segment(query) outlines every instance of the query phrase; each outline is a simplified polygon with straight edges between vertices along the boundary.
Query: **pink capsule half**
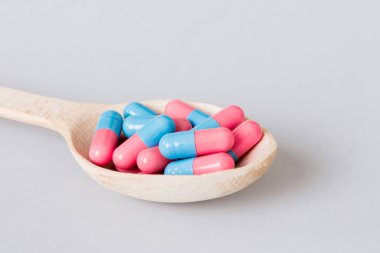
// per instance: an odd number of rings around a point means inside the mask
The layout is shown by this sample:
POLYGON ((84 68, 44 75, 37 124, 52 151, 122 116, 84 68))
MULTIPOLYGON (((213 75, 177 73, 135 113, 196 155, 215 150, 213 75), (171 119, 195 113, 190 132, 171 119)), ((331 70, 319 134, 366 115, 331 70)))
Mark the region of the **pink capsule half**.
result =
POLYGON ((127 172, 133 168, 136 164, 136 160, 138 155, 142 150, 148 148, 138 135, 135 134, 124 142, 117 148, 114 150, 113 155, 113 163, 114 163, 117 170, 123 172, 127 172))
POLYGON ((234 159, 236 161, 261 140, 262 136, 262 129, 260 125, 254 121, 250 120, 247 120, 234 129, 232 133, 233 133, 235 140, 235 142, 233 146, 229 152, 228 152, 234 159))
POLYGON ((194 171, 194 175, 199 175, 204 174, 232 169, 236 166, 235 165, 234 161, 228 154, 224 153, 217 153, 219 154, 214 154, 206 156, 200 157, 195 158, 193 167, 194 171))
POLYGON ((163 170, 170 161, 170 160, 163 157, 159 150, 158 146, 147 149, 144 149, 144 150, 140 152, 137 158, 137 165, 140 170, 145 174, 152 174, 163 170))
POLYGON ((229 150, 234 144, 234 137, 230 130, 226 128, 218 128, 216 129, 209 129, 194 131, 195 145, 197 156, 201 156, 203 155, 221 152, 229 150))
POLYGON ((96 131, 91 144, 89 152, 89 157, 90 161, 99 166, 104 166, 108 164, 112 161, 112 154, 116 147, 118 142, 118 137, 115 133, 114 131, 107 129, 101 129, 96 131))

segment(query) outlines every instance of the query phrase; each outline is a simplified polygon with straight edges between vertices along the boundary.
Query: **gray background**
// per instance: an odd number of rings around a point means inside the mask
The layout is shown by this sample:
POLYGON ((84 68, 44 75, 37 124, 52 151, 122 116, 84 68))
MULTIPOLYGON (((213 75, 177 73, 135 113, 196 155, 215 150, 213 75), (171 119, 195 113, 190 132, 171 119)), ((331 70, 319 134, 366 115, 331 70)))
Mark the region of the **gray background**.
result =
POLYGON ((26 1, 1 0, 0 6, 0 85, 65 99, 87 102, 117 103, 134 100, 147 100, 159 98, 177 98, 221 105, 237 104, 245 108, 247 115, 272 131, 279 143, 279 154, 270 170, 257 182, 243 191, 225 198, 199 203, 176 205, 152 203, 121 196, 100 187, 84 174, 72 157, 62 138, 52 131, 0 119, 0 252, 264 252, 379 252, 380 223, 379 120, 380 78, 380 18, 378 1, 345 1, 331 0, 313 1, 26 1))

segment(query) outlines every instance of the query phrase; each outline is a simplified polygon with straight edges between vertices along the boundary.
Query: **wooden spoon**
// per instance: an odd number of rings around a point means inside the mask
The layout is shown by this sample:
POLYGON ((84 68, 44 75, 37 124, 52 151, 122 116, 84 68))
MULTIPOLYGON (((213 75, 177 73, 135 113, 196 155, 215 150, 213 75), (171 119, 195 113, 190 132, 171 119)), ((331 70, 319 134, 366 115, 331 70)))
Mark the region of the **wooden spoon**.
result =
MULTIPOLYGON (((93 165, 88 159, 88 152, 98 118, 104 110, 113 109, 122 112, 124 104, 113 105, 80 103, 51 98, 12 89, 0 87, 0 116, 5 118, 40 126, 54 130, 63 135, 73 155, 83 169, 90 177, 103 186, 116 192, 137 198, 152 201, 178 203, 199 201, 222 197, 238 191, 246 187, 264 174, 267 169, 275 158, 277 146, 276 142, 272 135, 265 129, 263 139, 253 149, 238 162, 236 169, 196 176, 172 176, 123 173, 93 165)), ((168 100, 156 100, 142 103, 161 114, 168 100)), ((189 103, 205 112, 212 115, 222 109, 212 105, 200 103, 189 103)))

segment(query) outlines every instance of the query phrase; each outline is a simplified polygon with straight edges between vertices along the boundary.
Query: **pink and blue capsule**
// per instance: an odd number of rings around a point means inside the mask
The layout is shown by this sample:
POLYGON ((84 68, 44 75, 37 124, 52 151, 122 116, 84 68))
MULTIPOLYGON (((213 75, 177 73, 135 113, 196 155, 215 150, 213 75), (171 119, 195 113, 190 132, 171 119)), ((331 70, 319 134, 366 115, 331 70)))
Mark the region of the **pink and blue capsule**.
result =
MULTIPOLYGON (((140 116, 136 115, 134 116, 130 116, 124 120, 122 128, 124 135, 129 138, 139 130, 143 128, 144 126, 148 124, 157 116, 150 115, 146 115, 140 116)), ((173 119, 173 120, 175 124, 175 131, 177 132, 191 130, 192 126, 188 120, 180 119, 173 119)))
POLYGON ((192 131, 187 131, 175 133, 168 134, 162 137, 159 143, 159 149, 162 155, 168 159, 172 160, 179 159, 194 157, 215 153, 222 152, 226 152, 231 149, 234 143, 234 137, 232 133, 229 129, 225 128, 215 128, 213 129, 209 129, 192 131))
POLYGON ((112 154, 116 147, 120 136, 121 128, 123 120, 122 116, 116 111, 109 110, 104 112, 100 117, 96 127, 95 133, 90 147, 89 153, 89 157, 90 161, 97 165, 102 166, 108 165, 112 160, 112 154))
POLYGON ((149 108, 138 102, 132 102, 125 106, 123 115, 125 119, 126 118, 130 116, 139 115, 148 115, 155 116, 158 114, 149 108))
POLYGON ((236 161, 253 147, 261 140, 263 134, 262 129, 260 125, 254 121, 250 120, 247 120, 242 123, 236 128, 232 132, 234 136, 235 142, 232 148, 228 152, 236 162, 236 161))
POLYGON ((117 170, 122 172, 129 170, 135 166, 138 154, 144 149, 153 147, 158 145, 160 139, 166 134, 171 133, 175 131, 175 126, 173 120, 167 116, 161 115, 156 117, 148 124, 145 127, 138 131, 118 147, 117 147, 113 153, 113 161, 117 170))
POLYGON ((164 175, 199 175, 221 171, 232 169, 236 166, 231 156, 225 153, 216 153, 218 154, 213 154, 194 158, 190 158, 171 162, 166 167, 164 171, 164 175))
POLYGON ((199 124, 208 118, 209 118, 209 115, 208 115, 203 112, 199 110, 194 108, 188 104, 180 100, 172 100, 166 105, 165 109, 164 114, 169 116, 173 118, 181 119, 185 119, 189 121, 194 126, 198 125, 199 124))
POLYGON ((195 130, 208 129, 213 128, 224 127, 229 129, 232 130, 235 128, 245 120, 244 112, 240 107, 232 105, 225 108, 211 117, 210 117, 193 128, 195 130))

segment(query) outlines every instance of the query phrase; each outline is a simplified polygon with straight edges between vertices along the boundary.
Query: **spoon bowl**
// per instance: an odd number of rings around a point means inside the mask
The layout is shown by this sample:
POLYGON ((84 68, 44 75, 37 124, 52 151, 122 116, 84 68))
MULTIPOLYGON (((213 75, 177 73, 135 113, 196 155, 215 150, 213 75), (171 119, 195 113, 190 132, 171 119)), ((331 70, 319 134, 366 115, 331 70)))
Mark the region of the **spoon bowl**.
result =
MULTIPOLYGON (((264 174, 276 156, 277 145, 275 140, 268 130, 264 129, 263 139, 243 157, 239 161, 234 169, 214 173, 192 176, 175 176, 122 173, 109 168, 103 168, 91 163, 88 157, 88 153, 98 118, 103 111, 112 109, 121 112, 127 103, 114 105, 80 103, 51 98, 12 89, 0 87, 0 117, 2 117, 48 128, 58 132, 64 137, 72 154, 83 169, 90 177, 101 185, 115 192, 137 198, 152 201, 174 203, 179 203, 200 201, 222 197, 236 192, 248 186, 264 174)), ((157 112, 162 113, 168 100, 155 100, 142 103, 157 112)), ((188 103, 211 115, 223 109, 216 106, 202 103, 188 103)))

